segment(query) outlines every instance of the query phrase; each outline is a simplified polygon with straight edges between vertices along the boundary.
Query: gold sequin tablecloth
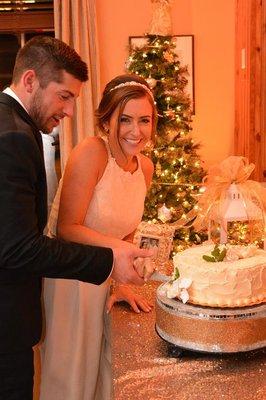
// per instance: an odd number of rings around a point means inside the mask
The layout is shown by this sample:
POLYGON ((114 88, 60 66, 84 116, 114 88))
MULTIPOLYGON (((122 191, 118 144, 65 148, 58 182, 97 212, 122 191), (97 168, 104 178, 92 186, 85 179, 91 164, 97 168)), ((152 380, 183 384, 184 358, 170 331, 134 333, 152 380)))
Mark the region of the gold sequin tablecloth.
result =
MULTIPOLYGON (((185 351, 179 354, 179 349, 163 341, 155 332, 155 312, 137 314, 130 310, 128 306, 122 303, 113 308, 111 315, 111 329, 114 389, 114 400, 252 400, 266 400, 266 349, 246 353, 226 354, 210 354, 196 353, 185 351)), ((138 292, 144 295, 154 303, 157 283, 148 283, 142 288, 137 288, 138 292)))

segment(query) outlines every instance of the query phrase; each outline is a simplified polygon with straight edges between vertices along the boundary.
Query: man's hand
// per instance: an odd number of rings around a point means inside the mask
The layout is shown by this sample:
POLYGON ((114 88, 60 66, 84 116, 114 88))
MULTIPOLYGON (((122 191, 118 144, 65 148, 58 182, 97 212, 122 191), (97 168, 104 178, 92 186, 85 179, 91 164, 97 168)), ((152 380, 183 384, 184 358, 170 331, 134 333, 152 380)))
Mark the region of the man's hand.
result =
MULTIPOLYGON (((134 262, 134 267, 138 274, 139 275, 143 278, 145 282, 149 280, 155 271, 156 270, 156 266, 154 260, 151 258, 137 258, 134 262)), ((151 248, 150 251, 153 251, 151 248)), ((153 252, 152 255, 153 257, 153 252)))
POLYGON ((139 257, 144 258, 151 257, 153 254, 152 250, 144 249, 140 249, 130 243, 124 242, 122 247, 113 248, 114 262, 114 267, 111 276, 113 279, 120 283, 131 283, 137 285, 144 285, 144 272, 139 269, 137 273, 134 267, 134 260, 139 257))

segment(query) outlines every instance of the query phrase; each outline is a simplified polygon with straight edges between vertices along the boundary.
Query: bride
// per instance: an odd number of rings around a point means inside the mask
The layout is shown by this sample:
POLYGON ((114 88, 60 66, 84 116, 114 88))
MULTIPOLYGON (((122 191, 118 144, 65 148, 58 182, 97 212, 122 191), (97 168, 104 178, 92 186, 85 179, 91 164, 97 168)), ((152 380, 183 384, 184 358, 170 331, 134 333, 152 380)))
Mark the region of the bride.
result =
MULTIPOLYGON (((101 246, 112 247, 120 241, 132 241, 134 232, 142 217, 146 192, 152 179, 153 167, 151 160, 140 153, 148 142, 154 139, 157 117, 153 96, 146 81, 137 75, 122 75, 115 78, 107 84, 96 114, 97 125, 101 132, 101 136, 87 138, 73 150, 64 173, 62 189, 58 191, 51 214, 50 229, 52 234, 69 241, 101 246)), ((115 301, 126 300, 136 312, 149 312, 152 306, 147 300, 137 295, 127 286, 117 286, 111 296, 109 292, 110 281, 98 286, 77 281, 46 279, 44 293, 46 316, 46 336, 42 351, 41 400, 111 400, 112 390, 110 343, 110 335, 108 331, 108 313, 115 301)))

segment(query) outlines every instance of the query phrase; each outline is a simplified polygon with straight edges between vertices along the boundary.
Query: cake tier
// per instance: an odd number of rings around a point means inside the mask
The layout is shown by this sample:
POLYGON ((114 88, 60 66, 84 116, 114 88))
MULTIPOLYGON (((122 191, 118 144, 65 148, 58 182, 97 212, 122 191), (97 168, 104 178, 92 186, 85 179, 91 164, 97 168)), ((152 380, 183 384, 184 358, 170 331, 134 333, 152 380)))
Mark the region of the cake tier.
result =
POLYGON ((266 251, 258 249, 254 256, 236 261, 207 262, 201 256, 210 254, 213 249, 213 245, 203 245, 187 249, 174 257, 174 265, 178 268, 181 278, 190 278, 192 283, 188 290, 190 303, 215 307, 241 307, 261 303, 266 301, 266 251))

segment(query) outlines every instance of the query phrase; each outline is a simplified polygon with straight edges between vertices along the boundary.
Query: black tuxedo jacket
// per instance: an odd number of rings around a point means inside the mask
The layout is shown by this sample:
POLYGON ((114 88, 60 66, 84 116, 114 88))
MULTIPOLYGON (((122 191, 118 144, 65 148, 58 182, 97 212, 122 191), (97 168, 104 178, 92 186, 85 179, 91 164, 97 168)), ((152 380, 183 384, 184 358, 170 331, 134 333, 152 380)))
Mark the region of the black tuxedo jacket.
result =
POLYGON ((18 351, 34 345, 39 341, 41 333, 41 277, 76 279, 96 284, 100 284, 106 280, 112 270, 113 256, 111 249, 89 246, 61 241, 43 236, 43 230, 47 221, 47 198, 46 179, 42 148, 42 140, 38 129, 27 113, 16 100, 4 93, 0 93, 0 353, 18 351))

